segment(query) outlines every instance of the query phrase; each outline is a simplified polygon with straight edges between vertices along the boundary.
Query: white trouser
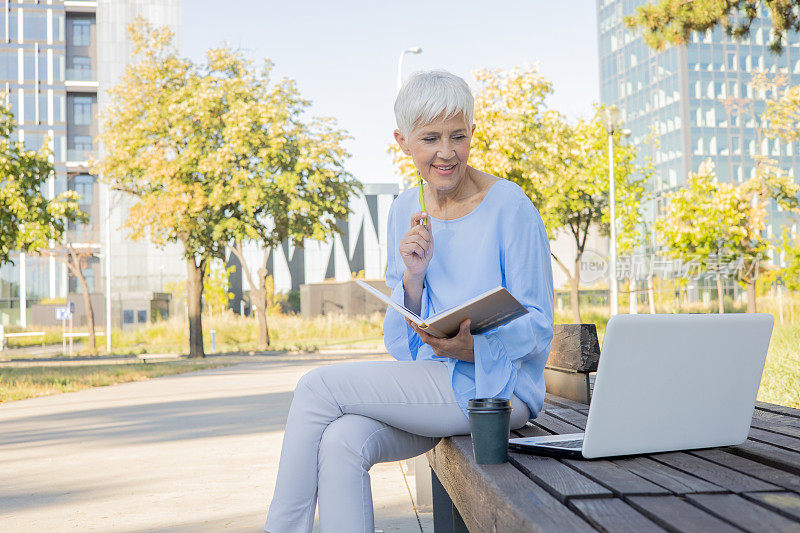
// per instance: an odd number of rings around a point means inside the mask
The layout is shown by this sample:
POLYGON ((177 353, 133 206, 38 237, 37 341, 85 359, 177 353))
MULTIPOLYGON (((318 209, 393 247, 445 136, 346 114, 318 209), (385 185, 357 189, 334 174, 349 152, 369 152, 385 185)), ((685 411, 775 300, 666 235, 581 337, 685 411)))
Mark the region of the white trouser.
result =
MULTIPOLYGON (((457 403, 451 386, 448 367, 443 361, 385 361, 344 363, 315 368, 301 378, 295 390, 286 425, 275 491, 264 528, 269 533, 308 532, 312 530, 317 497, 322 532, 350 533, 359 532, 373 533, 373 511, 369 470, 375 463, 401 460, 417 456, 433 448, 443 436, 469 434, 469 422, 457 403)), ((529 409, 520 399, 512 396, 511 428, 522 427, 529 417, 529 409)))

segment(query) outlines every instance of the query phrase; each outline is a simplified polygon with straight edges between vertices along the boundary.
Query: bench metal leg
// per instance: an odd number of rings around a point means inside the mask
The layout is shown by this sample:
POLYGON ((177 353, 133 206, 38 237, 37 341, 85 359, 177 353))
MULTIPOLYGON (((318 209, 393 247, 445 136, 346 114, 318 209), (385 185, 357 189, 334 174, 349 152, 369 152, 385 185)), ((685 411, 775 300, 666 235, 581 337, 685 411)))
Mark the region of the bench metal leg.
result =
POLYGON ((433 505, 434 533, 469 533, 463 520, 454 504, 439 480, 435 472, 431 468, 431 474, 433 505))

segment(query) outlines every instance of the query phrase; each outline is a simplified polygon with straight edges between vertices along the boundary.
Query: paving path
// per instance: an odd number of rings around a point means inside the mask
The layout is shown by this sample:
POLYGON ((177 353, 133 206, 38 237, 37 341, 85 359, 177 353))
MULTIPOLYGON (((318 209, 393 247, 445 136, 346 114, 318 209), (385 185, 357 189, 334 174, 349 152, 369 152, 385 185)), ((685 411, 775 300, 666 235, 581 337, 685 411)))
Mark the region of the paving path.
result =
MULTIPOLYGON (((334 359, 284 356, 273 360, 266 358, 222 368, 70 393, 0 404, 0 528, 4 533, 36 531, 166 531, 175 532, 222 531, 261 531, 274 486, 286 415, 298 378, 317 365, 342 363, 342 357, 334 359)), ((374 466, 371 472, 377 530, 388 532, 432 532, 432 514, 416 512, 413 504, 414 476, 405 476, 400 463, 385 463, 374 466)), ((363 355, 357 358, 383 358, 387 356, 363 355)))

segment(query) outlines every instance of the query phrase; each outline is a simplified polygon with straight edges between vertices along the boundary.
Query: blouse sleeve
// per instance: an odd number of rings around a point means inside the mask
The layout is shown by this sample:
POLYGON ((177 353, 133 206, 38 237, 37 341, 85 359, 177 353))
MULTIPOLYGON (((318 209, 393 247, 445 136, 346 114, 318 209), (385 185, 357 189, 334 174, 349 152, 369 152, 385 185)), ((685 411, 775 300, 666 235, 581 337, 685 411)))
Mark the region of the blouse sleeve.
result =
MULTIPOLYGON (((398 360, 415 360, 419 349, 423 343, 420 337, 406 322, 402 315, 389 306, 387 310, 383 324, 384 342, 388 353, 398 360)), ((405 292, 403 282, 405 267, 398 249, 400 239, 405 232, 401 232, 402 226, 398 228, 396 202, 391 205, 388 221, 386 286, 391 290, 391 299, 401 305, 405 305, 405 292)), ((424 319, 428 317, 428 293, 426 280, 423 286, 420 317, 424 319)))
POLYGON ((506 287, 513 296, 528 309, 529 313, 507 324, 487 333, 474 336, 475 373, 476 397, 483 398, 513 394, 516 372, 521 358, 547 358, 553 333, 553 303, 554 297, 549 242, 541 217, 528 198, 521 201, 512 219, 514 223, 503 228, 501 238, 501 261, 506 287))

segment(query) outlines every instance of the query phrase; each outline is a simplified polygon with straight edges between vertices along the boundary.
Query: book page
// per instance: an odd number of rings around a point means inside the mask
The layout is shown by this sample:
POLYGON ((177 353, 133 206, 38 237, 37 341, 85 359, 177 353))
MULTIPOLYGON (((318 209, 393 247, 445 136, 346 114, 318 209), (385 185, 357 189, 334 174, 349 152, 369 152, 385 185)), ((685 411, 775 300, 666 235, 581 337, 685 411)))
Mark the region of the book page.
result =
POLYGON ((416 324, 419 325, 423 324, 423 320, 417 315, 402 305, 398 304, 391 300, 391 298, 382 292, 362 280, 355 280, 357 284, 382 301, 416 324))

